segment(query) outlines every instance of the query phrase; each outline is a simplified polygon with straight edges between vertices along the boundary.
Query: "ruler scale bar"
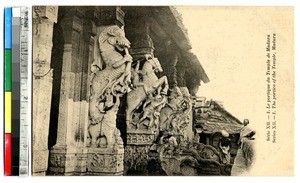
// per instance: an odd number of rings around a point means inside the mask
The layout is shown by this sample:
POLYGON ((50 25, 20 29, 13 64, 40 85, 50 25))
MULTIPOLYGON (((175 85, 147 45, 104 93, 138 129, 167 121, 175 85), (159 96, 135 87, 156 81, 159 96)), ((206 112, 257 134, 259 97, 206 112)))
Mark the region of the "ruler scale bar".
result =
POLYGON ((29 172, 29 157, 28 152, 29 154, 28 144, 29 140, 28 127, 28 84, 27 86, 28 80, 28 30, 29 32, 28 25, 28 7, 21 7, 21 22, 20 43, 20 47, 21 51, 20 52, 21 59, 20 64, 20 97, 20 140, 19 171, 19 175, 22 176, 27 176, 29 172))

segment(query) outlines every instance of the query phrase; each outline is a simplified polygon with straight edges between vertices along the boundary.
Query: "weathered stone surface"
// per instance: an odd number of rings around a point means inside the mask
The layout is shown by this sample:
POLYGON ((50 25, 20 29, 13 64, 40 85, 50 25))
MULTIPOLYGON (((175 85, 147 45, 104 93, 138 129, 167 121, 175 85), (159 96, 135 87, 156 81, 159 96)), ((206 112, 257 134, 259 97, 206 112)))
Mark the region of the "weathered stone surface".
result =
POLYGON ((85 175, 87 159, 86 142, 88 138, 88 107, 89 105, 87 99, 90 93, 87 93, 89 86, 88 84, 89 78, 87 74, 89 65, 91 62, 93 54, 93 38, 92 31, 83 32, 84 28, 83 25, 90 28, 92 25, 88 22, 83 23, 82 19, 79 18, 71 13, 71 14, 66 15, 60 23, 62 27, 64 38, 64 48, 62 58, 62 69, 60 87, 60 93, 57 135, 56 143, 50 153, 50 158, 49 173, 56 175, 85 175))
POLYGON ((128 52, 128 48, 130 47, 130 43, 126 38, 123 30, 116 26, 110 26, 103 29, 98 38, 99 48, 98 52, 99 52, 102 59, 106 66, 104 70, 95 69, 92 76, 90 92, 91 92, 89 103, 89 111, 90 123, 88 129, 89 134, 91 138, 91 147, 100 147, 104 145, 99 140, 103 136, 105 141, 104 146, 111 148, 116 145, 121 145, 120 139, 120 133, 116 126, 116 119, 120 101, 120 97, 127 92, 130 81, 130 71, 132 59, 128 52), (115 49, 127 52, 124 56, 115 49))
POLYGON ((144 130, 146 131, 137 130, 133 130, 135 131, 127 131, 127 144, 132 145, 148 145, 152 144, 155 139, 154 140, 155 135, 156 134, 150 131, 144 130))
POLYGON ((191 167, 192 166, 183 166, 181 165, 183 160, 187 158, 188 157, 180 156, 172 156, 170 157, 163 157, 165 158, 161 161, 161 165, 163 169, 166 173, 167 175, 172 176, 184 175, 189 176, 193 176, 197 175, 197 173, 196 169, 191 167))
POLYGON ((58 7, 56 6, 34 6, 33 9, 34 13, 33 14, 33 18, 38 18, 36 17, 42 18, 46 18, 50 20, 51 21, 56 23, 57 21, 58 7))
POLYGON ((184 139, 190 142, 191 142, 194 137, 193 134, 193 119, 192 100, 189 91, 187 87, 179 87, 182 94, 185 102, 184 102, 186 106, 186 111, 187 109, 185 116, 182 117, 181 120, 185 121, 186 125, 186 128, 183 128, 183 131, 184 139))
POLYGON ((87 162, 87 174, 90 175, 123 175, 124 165, 123 167, 124 152, 124 148, 113 149, 109 148, 88 148, 88 150, 87 155, 88 153, 87 162))
POLYGON ((76 167, 77 161, 77 156, 76 158, 77 153, 75 148, 65 147, 55 147, 50 151, 49 170, 49 174, 52 175, 74 175, 76 167))
POLYGON ((44 175, 48 167, 48 161, 49 151, 47 150, 33 150, 34 157, 33 155, 32 160, 32 167, 34 171, 33 170, 33 175, 39 175, 37 176, 44 175))
POLYGON ((166 101, 165 95, 166 95, 169 88, 168 83, 167 77, 163 76, 159 78, 156 76, 155 71, 161 72, 163 71, 158 59, 154 58, 150 54, 146 54, 144 59, 147 59, 143 65, 141 70, 139 70, 139 64, 138 62, 133 74, 133 89, 129 92, 127 96, 127 100, 126 121, 127 129, 140 129, 141 125, 147 126, 147 130, 157 131, 159 124, 159 117, 161 109, 165 105, 166 101), (136 112, 140 107, 143 112, 141 118, 136 112), (148 120, 147 125, 145 120, 148 120))
POLYGON ((52 43, 53 29, 53 25, 57 18, 57 7, 53 7, 49 8, 40 6, 33 9, 33 44, 34 44, 32 57, 33 61, 33 112, 33 139, 32 143, 33 147, 32 152, 33 150, 33 166, 32 164, 33 171, 33 175, 44 175, 47 169, 48 163, 48 135, 49 131, 50 109, 51 104, 52 84, 52 70, 50 66, 51 60, 52 43))
POLYGON ((144 175, 147 174, 147 168, 149 159, 149 155, 150 145, 148 144, 141 144, 137 145, 135 144, 133 145, 127 145, 125 148, 125 155, 124 159, 125 167, 125 173, 126 175, 128 171, 134 172, 138 173, 136 172, 143 173, 140 175, 144 175))

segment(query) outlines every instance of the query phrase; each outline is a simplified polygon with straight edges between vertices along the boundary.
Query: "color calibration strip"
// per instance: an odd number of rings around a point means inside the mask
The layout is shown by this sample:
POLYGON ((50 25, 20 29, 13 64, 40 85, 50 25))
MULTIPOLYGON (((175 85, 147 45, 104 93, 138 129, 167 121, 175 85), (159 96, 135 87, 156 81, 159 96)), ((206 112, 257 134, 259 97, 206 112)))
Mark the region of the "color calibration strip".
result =
POLYGON ((28 7, 6 7, 4 12, 5 20, 4 34, 5 44, 4 62, 5 70, 5 89, 5 108, 4 106, 5 114, 5 127, 4 174, 7 176, 15 175, 26 176, 29 172, 29 150, 28 145, 29 141, 28 128, 28 77, 28 34, 29 30, 28 17, 28 7))
POLYGON ((5 109, 4 107, 5 113, 5 122, 4 126, 5 130, 5 134, 4 165, 4 173, 7 177, 8 176, 12 175, 12 129, 11 131, 12 124, 12 8, 8 6, 5 10, 4 14, 5 18, 4 26, 4 37, 5 41, 4 45, 5 49, 4 57, 5 63, 4 62, 5 68, 5 83, 4 87, 5 93, 5 109))

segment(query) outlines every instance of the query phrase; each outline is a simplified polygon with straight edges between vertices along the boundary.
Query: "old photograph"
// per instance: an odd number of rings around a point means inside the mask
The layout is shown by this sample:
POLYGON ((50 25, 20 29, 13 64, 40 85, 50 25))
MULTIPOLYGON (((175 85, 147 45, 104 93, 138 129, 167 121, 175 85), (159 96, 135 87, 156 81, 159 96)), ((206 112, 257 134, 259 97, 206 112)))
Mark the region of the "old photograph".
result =
POLYGON ((32 6, 32 176, 109 176, 231 176, 290 176, 294 173, 294 7, 185 6, 32 6))

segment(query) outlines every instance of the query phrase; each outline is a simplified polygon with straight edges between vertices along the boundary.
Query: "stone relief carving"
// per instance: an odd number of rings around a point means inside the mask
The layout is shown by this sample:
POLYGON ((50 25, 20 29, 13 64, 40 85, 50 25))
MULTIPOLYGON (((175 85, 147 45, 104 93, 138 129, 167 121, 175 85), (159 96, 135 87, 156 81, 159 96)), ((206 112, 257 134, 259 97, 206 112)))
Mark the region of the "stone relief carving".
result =
POLYGON ((150 54, 146 54, 145 57, 146 61, 143 65, 141 70, 139 70, 140 64, 138 61, 136 66, 133 70, 133 89, 128 93, 127 98, 127 102, 126 119, 127 129, 131 129, 133 128, 137 129, 141 129, 146 126, 147 130, 157 131, 158 127, 160 111, 166 102, 166 95, 169 88, 167 78, 166 76, 159 78, 156 76, 155 72, 162 72, 162 68, 157 58, 153 58, 150 54), (142 105, 142 112, 136 112, 142 105))
POLYGON ((56 155, 58 156, 51 156, 50 159, 50 164, 54 167, 60 167, 64 166, 66 158, 61 155, 56 155))
POLYGON ((188 91, 182 90, 180 90, 180 88, 176 86, 171 91, 168 102, 162 109, 160 115, 160 131, 169 132, 175 134, 182 134, 185 128, 186 128, 190 121, 190 115, 189 115, 192 109, 192 102, 189 95, 188 91))
POLYGON ((93 153, 89 155, 88 162, 87 161, 88 167, 88 172, 99 173, 99 172, 106 173, 112 173, 112 175, 116 173, 124 171, 123 170, 123 153, 121 154, 112 154, 105 152, 99 152, 97 153, 93 153))
POLYGON ((127 136, 127 144, 136 145, 147 145, 152 144, 155 139, 154 138, 154 134, 150 133, 146 134, 148 133, 128 133, 127 136))
POLYGON ((148 154, 149 150, 149 146, 140 146, 130 145, 125 147, 125 152, 126 156, 124 158, 125 168, 125 172, 129 170, 128 169, 141 171, 145 171, 147 166, 149 157, 148 154))
POLYGON ((130 73, 132 58, 127 51, 130 46, 130 42, 126 38, 123 30, 116 26, 109 26, 102 31, 98 37, 100 55, 106 67, 102 70, 93 63, 91 68, 92 72, 91 88, 91 92, 89 104, 89 111, 90 123, 88 130, 91 140, 91 147, 112 147, 117 144, 121 146, 122 142, 120 138, 120 133, 116 126, 116 116, 120 102, 118 98, 127 92, 130 83, 131 71, 130 73))

